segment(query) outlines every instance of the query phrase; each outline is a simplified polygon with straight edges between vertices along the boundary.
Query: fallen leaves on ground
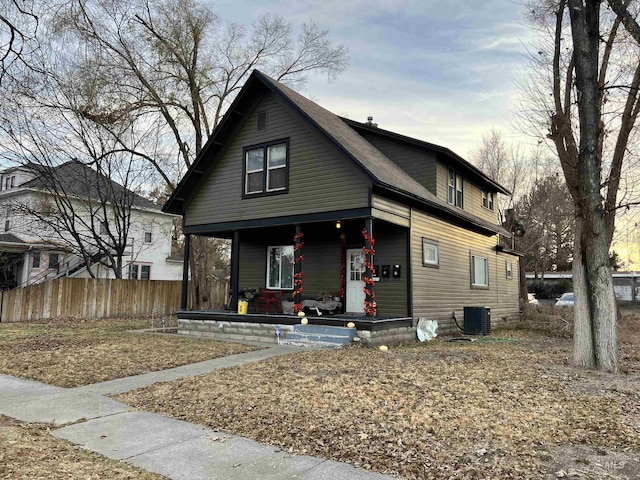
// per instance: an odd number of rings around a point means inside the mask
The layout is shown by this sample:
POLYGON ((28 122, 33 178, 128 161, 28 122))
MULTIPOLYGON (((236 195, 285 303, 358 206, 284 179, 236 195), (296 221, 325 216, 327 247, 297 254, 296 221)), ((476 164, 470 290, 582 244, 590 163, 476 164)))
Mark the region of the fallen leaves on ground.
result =
POLYGON ((24 424, 0 415, 0 478, 13 480, 26 479, 66 480, 71 479, 94 480, 159 480, 165 478, 89 452, 50 435, 48 426, 43 424, 24 424))
MULTIPOLYGON (((304 352, 219 371, 118 395, 118 399, 135 406, 275 445, 292 453, 307 454, 350 463, 359 467, 413 479, 556 478, 548 467, 557 461, 558 447, 576 444, 609 450, 626 450, 637 458, 640 447, 640 422, 632 410, 640 404, 640 377, 636 374, 607 376, 611 383, 602 383, 602 374, 572 369, 568 365, 571 341, 514 331, 499 331, 489 338, 469 344, 448 343, 440 339, 429 343, 381 351, 373 349, 352 348, 304 352), (497 337, 509 337, 508 341, 497 341, 497 337)), ((629 354, 623 366, 630 371, 638 371, 629 354)), ((638 343, 622 347, 637 353, 638 343)))
POLYGON ((254 350, 257 348, 238 344, 180 337, 169 335, 133 333, 129 330, 159 327, 159 319, 113 319, 95 320, 73 319, 53 319, 46 322, 11 324, 0 324, 0 372, 64 387, 72 387, 170 368, 187 364, 254 350))

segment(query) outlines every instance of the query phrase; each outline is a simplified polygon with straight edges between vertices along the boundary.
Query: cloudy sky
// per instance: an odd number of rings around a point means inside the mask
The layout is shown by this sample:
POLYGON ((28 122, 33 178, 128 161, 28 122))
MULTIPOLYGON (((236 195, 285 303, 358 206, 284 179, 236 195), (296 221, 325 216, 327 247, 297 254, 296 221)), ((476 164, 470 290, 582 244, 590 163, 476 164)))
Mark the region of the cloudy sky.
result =
POLYGON ((512 127, 517 91, 514 81, 527 64, 527 51, 532 35, 523 18, 524 9, 519 0, 482 0, 477 2, 466 0, 280 0, 216 0, 216 9, 223 20, 247 24, 266 12, 281 15, 297 25, 312 19, 325 29, 329 29, 332 39, 347 46, 350 54, 350 64, 347 70, 330 84, 323 76, 313 76, 302 93, 334 113, 363 122, 371 114, 380 127, 445 146, 465 156, 480 143, 482 135, 492 128, 503 130, 505 137, 513 141, 531 141, 516 136, 512 127))

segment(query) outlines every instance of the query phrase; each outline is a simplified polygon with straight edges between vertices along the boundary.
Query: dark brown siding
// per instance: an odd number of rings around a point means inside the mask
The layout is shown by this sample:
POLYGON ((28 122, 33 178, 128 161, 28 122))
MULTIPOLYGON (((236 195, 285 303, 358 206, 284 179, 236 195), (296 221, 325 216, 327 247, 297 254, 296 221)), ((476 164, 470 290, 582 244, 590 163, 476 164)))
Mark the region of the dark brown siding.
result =
POLYGON ((434 194, 436 194, 436 182, 437 178, 436 169, 436 155, 414 146, 401 143, 394 140, 367 132, 361 132, 362 136, 413 178, 434 194))
POLYGON ((451 315, 454 310, 461 326, 463 319, 463 306, 487 306, 491 308, 492 318, 497 319, 517 314, 519 306, 518 295, 518 257, 495 251, 496 237, 482 235, 451 224, 414 209, 412 213, 412 239, 413 315, 415 319, 422 317, 438 320, 441 332, 457 331, 451 315), (471 288, 470 252, 487 258, 489 270, 489 287, 485 289, 471 288), (439 250, 439 269, 422 265, 422 241, 423 237, 438 242, 439 250), (512 261, 513 275, 511 279, 506 278, 505 261, 512 261))
MULTIPOLYGON (((340 288, 340 258, 341 246, 339 234, 330 223, 320 226, 302 226, 305 235, 303 239, 304 243, 302 253, 304 257, 302 265, 304 274, 303 297, 315 299, 329 293, 339 292, 340 288)), ((239 283, 240 289, 247 288, 264 288, 266 281, 266 269, 267 247, 279 245, 293 245, 294 226, 287 228, 278 229, 252 230, 241 233, 240 260, 240 276, 239 283)), ((284 294, 289 297, 289 292, 284 294)))
POLYGON ((184 220, 187 226, 282 216, 367 207, 370 181, 358 167, 295 111, 280 101, 269 92, 259 103, 210 174, 187 205, 184 220), (243 147, 289 138, 290 161, 288 193, 266 197, 242 198, 243 178, 243 147), (257 131, 257 111, 267 110, 267 129, 257 131))
POLYGON ((374 286, 376 297, 378 315, 386 317, 404 317, 408 315, 407 308, 407 296, 409 276, 409 267, 407 259, 407 241, 408 233, 407 229, 390 225, 383 222, 374 222, 374 237, 376 242, 375 247, 376 252, 375 259, 375 264, 380 266, 385 265, 401 265, 401 275, 400 279, 388 278, 381 278, 374 286))

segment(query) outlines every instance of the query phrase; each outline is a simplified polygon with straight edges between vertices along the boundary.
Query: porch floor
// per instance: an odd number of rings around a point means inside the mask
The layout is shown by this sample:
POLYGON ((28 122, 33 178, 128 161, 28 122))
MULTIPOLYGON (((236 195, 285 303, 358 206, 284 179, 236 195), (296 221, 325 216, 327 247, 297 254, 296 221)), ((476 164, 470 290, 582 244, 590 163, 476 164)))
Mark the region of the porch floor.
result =
MULTIPOLYGON (((294 315, 274 314, 261 314, 257 313, 239 314, 231 310, 178 310, 177 315, 178 319, 221 321, 289 325, 295 325, 300 323, 300 317, 294 315)), ((309 323, 316 325, 337 326, 346 326, 349 322, 353 322, 358 330, 378 331, 412 326, 412 317, 391 318, 385 317, 368 317, 363 314, 332 314, 334 315, 308 316, 309 323)))

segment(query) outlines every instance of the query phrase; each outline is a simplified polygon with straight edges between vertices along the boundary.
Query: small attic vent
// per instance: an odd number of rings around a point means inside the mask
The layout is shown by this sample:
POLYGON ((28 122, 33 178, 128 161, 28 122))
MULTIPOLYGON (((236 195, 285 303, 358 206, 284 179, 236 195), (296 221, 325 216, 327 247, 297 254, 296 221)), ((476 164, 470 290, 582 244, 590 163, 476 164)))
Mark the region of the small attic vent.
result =
POLYGON ((257 130, 260 131, 265 130, 267 126, 267 112, 266 110, 262 110, 258 112, 257 117, 257 130))

